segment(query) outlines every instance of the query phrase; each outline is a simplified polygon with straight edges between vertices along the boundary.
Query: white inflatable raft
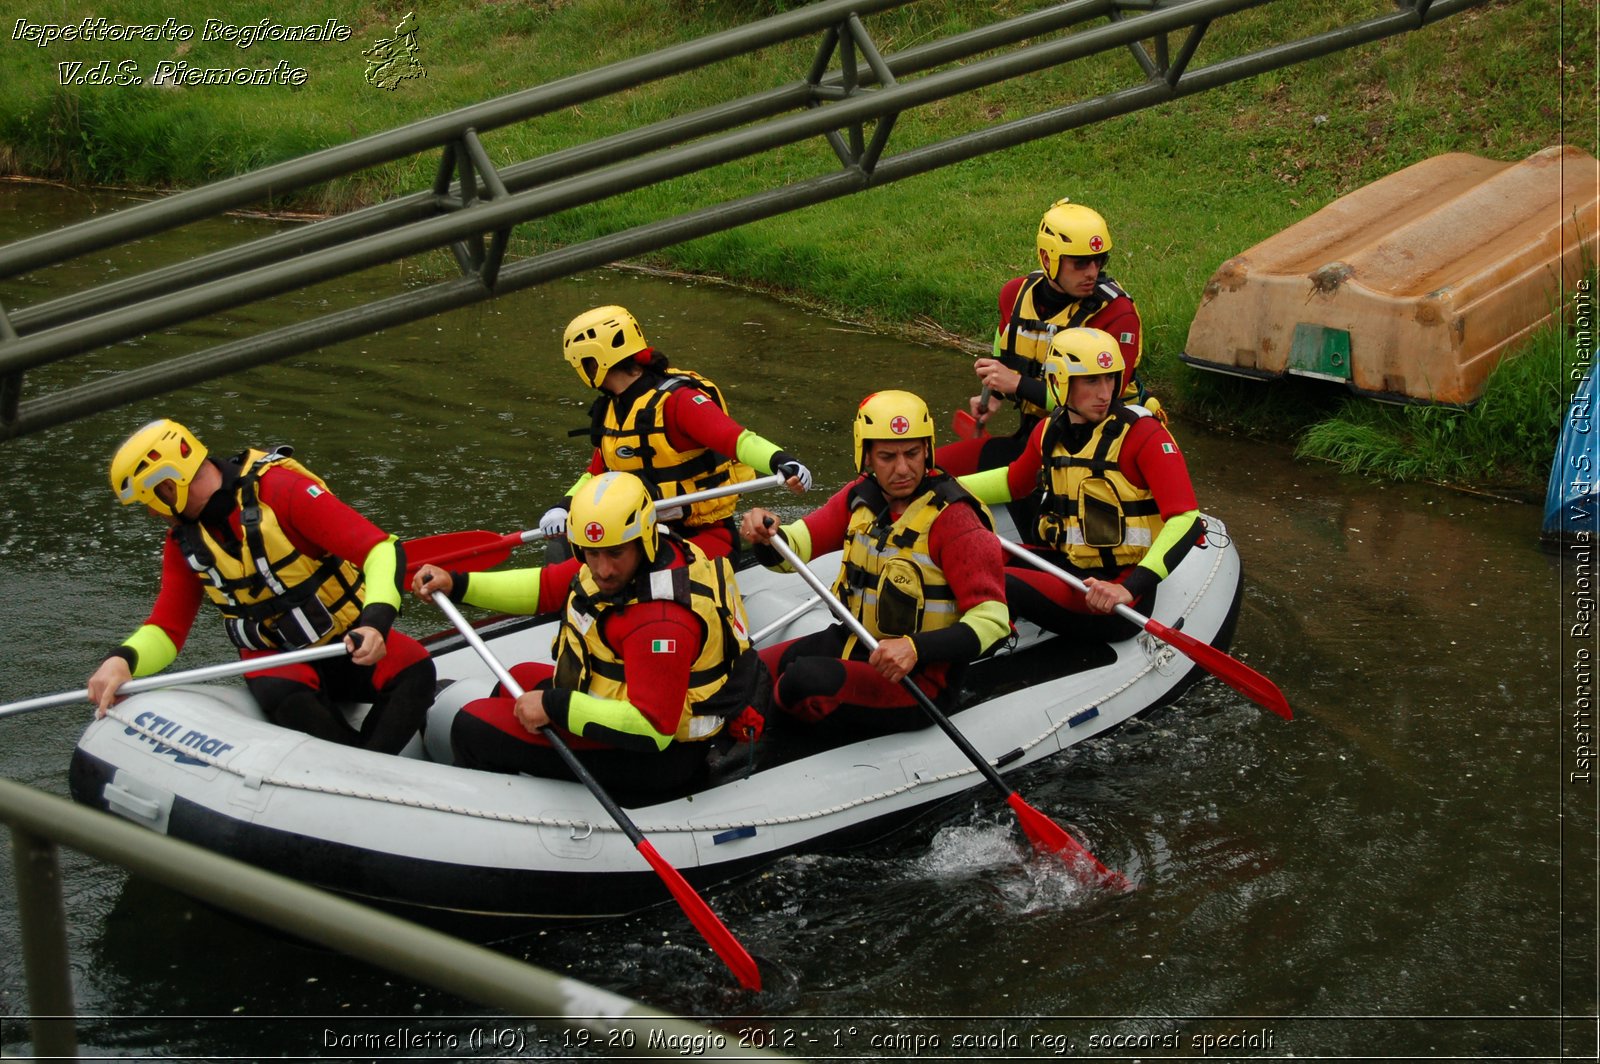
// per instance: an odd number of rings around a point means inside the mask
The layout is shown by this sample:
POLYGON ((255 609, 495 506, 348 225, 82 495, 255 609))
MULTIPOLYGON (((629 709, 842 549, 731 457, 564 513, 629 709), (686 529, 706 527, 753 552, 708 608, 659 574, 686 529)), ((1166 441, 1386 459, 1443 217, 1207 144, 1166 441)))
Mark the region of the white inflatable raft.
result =
MULTIPOLYGON (((89 726, 77 745, 70 773, 73 797, 163 833, 434 925, 505 935, 536 920, 596 918, 623 914, 670 900, 660 880, 581 784, 455 768, 448 761, 449 721, 464 703, 489 692, 492 675, 457 634, 432 642, 443 687, 422 740, 398 757, 339 746, 268 724, 240 684, 176 687, 135 695, 89 726)), ((758 868, 792 852, 836 848, 873 839, 985 781, 946 735, 932 726, 819 750, 785 734, 727 750, 707 790, 629 812, 662 856, 700 888, 758 868)), ((1031 765, 1173 700, 1204 673, 1192 661, 1146 634, 1112 645, 1069 646, 1023 622, 1013 643, 968 669, 954 723, 1004 772, 1031 765)), ((1208 517, 1207 545, 1192 552, 1161 586, 1153 618, 1219 648, 1230 640, 1241 597, 1240 561, 1220 520, 1208 517)), ((798 577, 750 567, 739 574, 753 630, 768 644, 821 628, 831 621, 821 603, 797 614, 812 594, 798 577)), ((553 620, 509 617, 485 624, 479 630, 504 663, 549 659, 553 620)), ((837 553, 812 564, 830 582, 839 565, 837 553)))

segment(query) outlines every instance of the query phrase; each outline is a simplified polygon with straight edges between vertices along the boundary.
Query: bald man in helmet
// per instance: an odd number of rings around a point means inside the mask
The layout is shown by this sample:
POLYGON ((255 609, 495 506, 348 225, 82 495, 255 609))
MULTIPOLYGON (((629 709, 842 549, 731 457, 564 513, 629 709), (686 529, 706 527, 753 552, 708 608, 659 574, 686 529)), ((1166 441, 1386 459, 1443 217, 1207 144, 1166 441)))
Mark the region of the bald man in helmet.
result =
POLYGON ((745 515, 739 529, 764 564, 782 569, 782 558, 766 544, 781 534, 803 561, 843 548, 844 556, 834 593, 880 644, 870 654, 842 623, 762 652, 776 678, 776 705, 794 718, 859 735, 911 729, 930 723, 902 681, 907 678, 949 710, 965 665, 989 651, 1011 631, 1001 576, 1003 560, 987 509, 933 464, 934 429, 925 401, 908 391, 892 390, 869 394, 857 411, 853 435, 858 476, 811 514, 780 528, 771 512, 756 508, 745 515))
POLYGON ((1193 549, 1203 546, 1205 531, 1183 455, 1162 422, 1142 407, 1121 401, 1127 369, 1118 340, 1100 329, 1074 328, 1054 334, 1042 381, 1050 394, 1052 413, 1033 427, 1022 454, 1007 466, 960 477, 961 484, 989 505, 1034 495, 1038 498, 1038 522, 1027 537, 1050 562, 1078 576, 1088 586, 1086 596, 1056 577, 1020 562, 1005 570, 1008 601, 1014 613, 1056 633, 1112 641, 1135 635, 1140 628, 1114 612, 1117 605, 1128 605, 1147 615, 1152 612, 1158 584, 1193 549))
POLYGON ((110 466, 111 487, 122 504, 140 503, 171 528, 164 542, 160 592, 148 620, 105 659, 87 685, 102 714, 128 679, 158 673, 178 656, 206 597, 222 612, 227 633, 245 659, 344 640, 352 655, 246 673, 247 686, 269 721, 327 740, 397 754, 418 731, 434 694, 434 664, 419 643, 391 627, 399 612, 403 553, 396 540, 334 496, 323 481, 293 458, 291 447, 247 451, 217 460, 187 427, 168 419, 151 422, 130 436, 115 453, 110 466), (372 703, 358 730, 345 721, 341 703, 372 703))
POLYGON ((517 700, 499 693, 467 703, 452 725, 451 744, 456 764, 473 769, 571 779, 570 771, 539 730, 553 726, 599 781, 629 805, 681 795, 701 781, 711 742, 724 734, 744 742, 758 738, 771 681, 758 655, 750 648, 744 604, 727 557, 714 557, 656 521, 654 493, 633 473, 604 472, 581 483, 572 498, 566 533, 578 556, 544 568, 462 573, 424 564, 413 577, 412 591, 428 602, 437 591, 465 603, 505 613, 528 615, 560 612, 562 623, 552 649, 554 665, 529 661, 510 670, 525 693, 517 700))
POLYGON ((1115 337, 1123 355, 1130 402, 1139 394, 1133 377, 1142 349, 1142 326, 1133 300, 1105 270, 1114 244, 1104 217, 1090 208, 1063 198, 1052 205, 1042 218, 1035 237, 1040 269, 1006 283, 999 294, 999 320, 992 356, 976 360, 975 369, 982 392, 970 400, 972 416, 984 422, 1009 399, 1019 409, 1019 422, 1012 434, 957 441, 940 449, 938 465, 955 476, 1004 465, 1021 453, 1031 430, 1050 411, 1050 398, 1043 385, 1042 369, 1053 334, 1062 329, 1084 326, 1101 329, 1115 337))

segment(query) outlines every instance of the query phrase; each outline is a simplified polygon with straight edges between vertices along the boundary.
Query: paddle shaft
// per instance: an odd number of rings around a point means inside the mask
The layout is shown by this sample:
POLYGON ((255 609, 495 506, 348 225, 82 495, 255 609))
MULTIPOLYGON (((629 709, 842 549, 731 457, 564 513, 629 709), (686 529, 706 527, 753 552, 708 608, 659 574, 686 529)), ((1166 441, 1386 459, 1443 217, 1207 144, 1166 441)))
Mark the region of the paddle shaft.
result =
MULTIPOLYGON (((541 529, 529 529, 524 531, 502 534, 485 532, 479 537, 471 533, 440 534, 444 536, 473 536, 473 542, 462 547, 431 556, 426 551, 425 540, 417 540, 408 545, 408 554, 414 549, 421 549, 422 557, 408 557, 407 570, 409 574, 424 564, 432 564, 443 568, 456 561, 503 549, 508 553, 514 547, 545 538, 541 529)), ((782 486, 788 479, 778 473, 750 481, 727 484, 655 502, 658 519, 662 513, 677 515, 685 508, 697 503, 731 495, 782 486)))
MULTIPOLYGON (((578 781, 586 787, 662 880, 691 922, 746 989, 761 990, 759 970, 754 960, 677 869, 664 859, 616 801, 606 791, 576 756, 552 726, 545 725, 539 729, 578 781)), ((514 698, 520 698, 524 691, 497 657, 465 619, 447 595, 435 591, 432 599, 498 678, 505 691, 514 698)))
MULTIPOLYGON (((265 669, 341 656, 349 653, 342 640, 334 643, 271 655, 200 667, 175 673, 150 676, 131 680, 121 686, 117 692, 119 697, 192 682, 205 682, 265 669)), ((15 702, 0 707, 0 718, 50 707, 89 700, 89 690, 82 689, 15 702)))
POLYGON ((682 515, 673 512, 684 510, 697 503, 727 496, 765 490, 783 486, 788 478, 782 474, 774 473, 749 481, 726 484, 656 501, 655 506, 658 520, 673 520, 682 515))
MULTIPOLYGON (((877 649, 878 641, 799 557, 779 533, 769 543, 816 593, 828 607, 853 633, 869 651, 877 649)), ((992 785, 1009 797, 1013 790, 989 761, 970 742, 917 684, 908 675, 900 681, 916 699, 927 714, 956 744, 992 785)))
MULTIPOLYGON (((1219 679, 1263 707, 1287 720, 1294 718, 1283 692, 1268 678, 1218 648, 1143 615, 1126 605, 1118 603, 1114 608, 1118 614, 1185 655, 1219 679)), ((1083 594, 1088 592, 1087 585, 1078 577, 1019 546, 997 536, 1003 550, 1032 566, 1055 576, 1083 594)))
MULTIPOLYGON (((539 730, 577 779, 585 785, 635 846, 644 839, 643 834, 615 801, 600 785, 554 729, 547 725, 539 730)), ((503 664, 466 620, 448 596, 436 591, 432 601, 447 617, 495 675, 506 692, 513 698, 519 698, 525 693, 503 664)))
POLYGON ((974 419, 974 427, 975 433, 982 433, 989 413, 988 408, 992 393, 991 387, 986 384, 982 388, 980 392, 977 415, 974 419))
POLYGON ((767 637, 812 609, 820 601, 820 596, 814 595, 785 613, 751 634, 749 638, 752 645, 757 644, 767 637))
MULTIPOLYGON (((1001 793, 1018 818, 1019 826, 1037 849, 1059 856, 1078 873, 1101 885, 1120 890, 1129 889, 1130 884, 1123 875, 1108 868, 1084 846, 1050 818, 1025 801, 924 692, 907 676, 901 681, 919 703, 928 716, 938 725, 988 781, 1001 793)), ((876 649, 878 642, 798 557, 780 535, 771 539, 771 545, 802 577, 866 647, 876 649)))

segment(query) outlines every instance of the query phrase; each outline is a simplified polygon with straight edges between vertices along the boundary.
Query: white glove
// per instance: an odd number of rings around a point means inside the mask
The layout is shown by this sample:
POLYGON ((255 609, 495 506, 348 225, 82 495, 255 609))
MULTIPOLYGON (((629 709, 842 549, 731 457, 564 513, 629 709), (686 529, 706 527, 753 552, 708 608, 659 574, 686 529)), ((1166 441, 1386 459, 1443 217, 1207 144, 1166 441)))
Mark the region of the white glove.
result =
POLYGON ((540 520, 539 529, 546 539, 565 537, 568 510, 564 507, 556 506, 547 510, 540 520))
POLYGON ((797 460, 786 456, 784 460, 780 461, 773 471, 787 478, 797 478, 803 491, 809 491, 813 484, 813 478, 809 469, 797 460))

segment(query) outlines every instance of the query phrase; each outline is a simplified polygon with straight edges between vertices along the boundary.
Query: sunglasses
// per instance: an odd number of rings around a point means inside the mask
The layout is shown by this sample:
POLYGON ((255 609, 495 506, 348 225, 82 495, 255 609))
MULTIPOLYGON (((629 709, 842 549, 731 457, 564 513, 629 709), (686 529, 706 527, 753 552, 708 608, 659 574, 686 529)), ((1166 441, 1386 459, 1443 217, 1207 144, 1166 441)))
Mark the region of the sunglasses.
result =
POLYGON ((1064 260, 1071 263, 1073 268, 1079 270, 1087 269, 1090 264, 1094 264, 1104 269, 1109 259, 1109 252, 1103 252, 1097 255, 1087 256, 1063 256, 1064 260))

